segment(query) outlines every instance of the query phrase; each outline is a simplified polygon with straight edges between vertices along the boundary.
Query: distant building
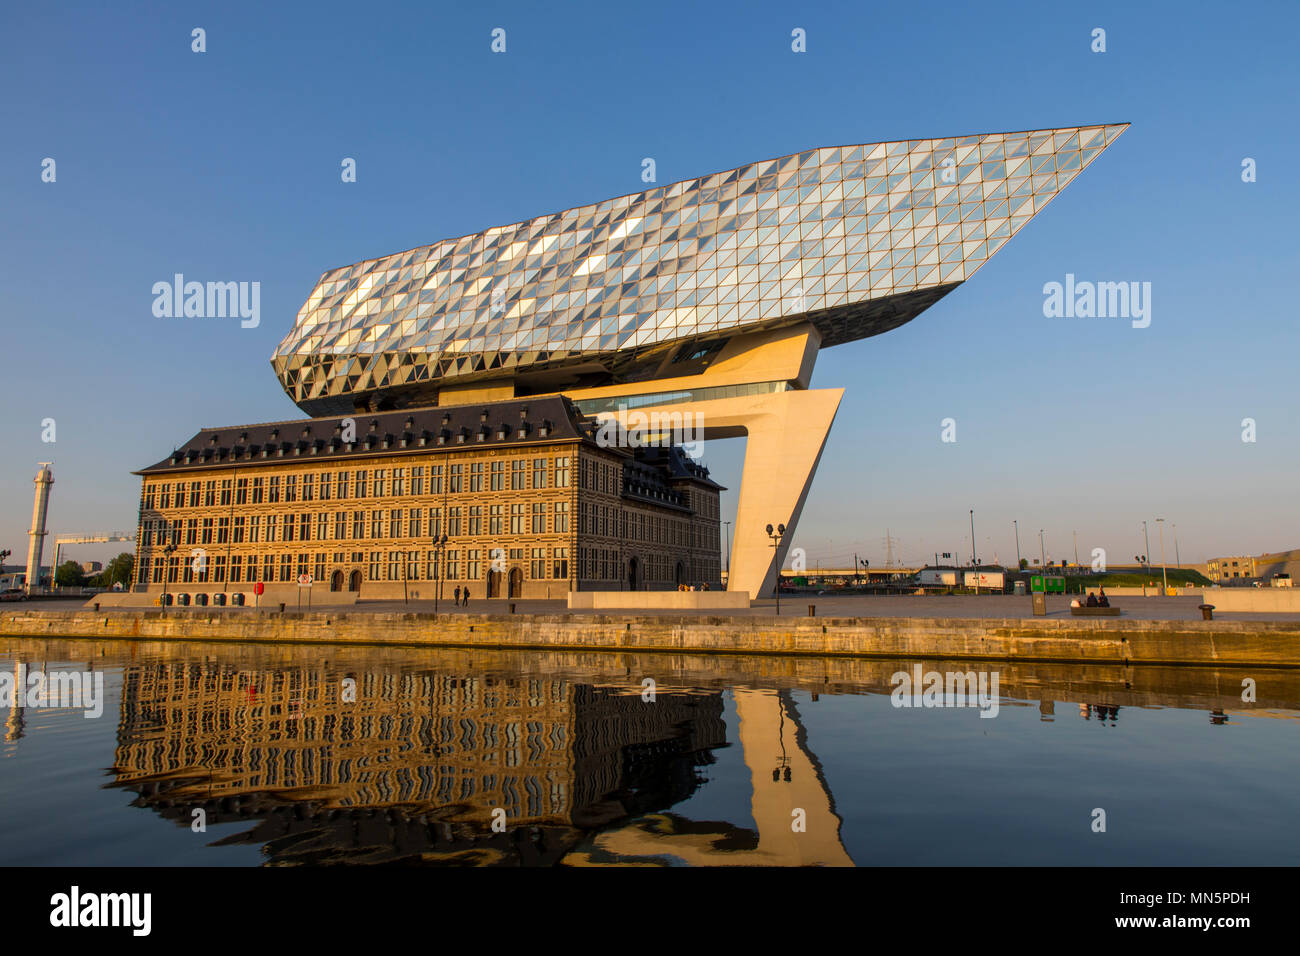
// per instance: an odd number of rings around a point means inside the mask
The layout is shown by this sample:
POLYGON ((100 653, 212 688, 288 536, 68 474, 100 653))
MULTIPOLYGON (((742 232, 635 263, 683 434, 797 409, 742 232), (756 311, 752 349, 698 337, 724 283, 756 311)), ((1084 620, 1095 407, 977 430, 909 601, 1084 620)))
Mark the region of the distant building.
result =
POLYGON ((86 561, 81 564, 82 571, 87 574, 96 574, 103 571, 103 564, 99 561, 86 561))
POLYGON ((1239 556, 1212 558, 1206 564, 1206 576, 1216 584, 1251 582, 1257 580, 1271 581, 1275 575, 1284 574, 1293 577, 1300 575, 1300 548, 1286 551, 1261 554, 1257 556, 1239 556))

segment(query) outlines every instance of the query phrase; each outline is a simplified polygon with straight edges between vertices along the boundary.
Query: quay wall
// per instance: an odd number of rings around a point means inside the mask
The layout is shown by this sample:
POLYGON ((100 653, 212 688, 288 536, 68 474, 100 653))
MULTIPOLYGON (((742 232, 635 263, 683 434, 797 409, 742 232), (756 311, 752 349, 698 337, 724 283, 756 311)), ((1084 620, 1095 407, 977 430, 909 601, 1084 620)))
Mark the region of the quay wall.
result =
POLYGON ((1152 621, 1109 618, 1027 619, 948 618, 849 618, 760 615, 679 617, 648 614, 598 615, 496 615, 322 611, 227 610, 209 608, 178 610, 47 611, 31 609, 0 610, 0 636, 309 644, 385 644, 412 647, 502 648, 620 652, 868 657, 892 659, 961 659, 1090 663, 1300 667, 1300 622, 1152 621))

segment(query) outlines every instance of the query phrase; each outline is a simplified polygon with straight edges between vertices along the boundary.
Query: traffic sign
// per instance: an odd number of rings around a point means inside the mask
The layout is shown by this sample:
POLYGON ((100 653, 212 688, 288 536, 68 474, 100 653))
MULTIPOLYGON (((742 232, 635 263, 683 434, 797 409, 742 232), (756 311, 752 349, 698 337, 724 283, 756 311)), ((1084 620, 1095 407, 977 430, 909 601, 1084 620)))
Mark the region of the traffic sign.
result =
POLYGON ((314 579, 311 574, 300 574, 297 579, 299 587, 309 587, 313 585, 314 579))
POLYGON ((253 588, 255 595, 259 596, 264 593, 264 582, 259 581, 254 584, 254 588, 253 588))

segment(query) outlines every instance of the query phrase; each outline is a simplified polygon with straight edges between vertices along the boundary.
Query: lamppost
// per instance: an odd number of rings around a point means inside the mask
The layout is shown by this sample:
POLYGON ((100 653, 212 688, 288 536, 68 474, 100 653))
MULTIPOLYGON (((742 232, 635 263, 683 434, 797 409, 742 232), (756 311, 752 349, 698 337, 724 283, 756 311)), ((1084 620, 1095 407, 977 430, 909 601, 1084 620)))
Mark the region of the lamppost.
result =
POLYGON ((1144 542, 1145 546, 1144 550, 1143 561, 1147 563, 1147 570, 1149 573, 1149 562, 1147 562, 1147 555, 1150 555, 1149 541, 1147 521, 1143 520, 1144 536, 1144 542))
POLYGON ((1044 535, 1044 530, 1040 529, 1039 533, 1040 541, 1040 559, 1041 557, 1040 567, 1045 571, 1046 567, 1044 535))
POLYGON ((1145 571, 1147 559, 1147 555, 1135 555, 1135 559, 1144 570, 1142 577, 1143 596, 1146 597, 1146 592, 1147 580, 1145 571))
POLYGON ((1020 543, 1018 533, 1018 519, 1013 521, 1013 524, 1015 532, 1015 536, 1017 552, 1017 571, 1020 571, 1022 558, 1021 557, 1020 543))
POLYGON ((440 599, 443 580, 446 572, 445 553, 448 537, 446 533, 433 537, 433 544, 435 553, 440 555, 437 563, 438 574, 437 585, 435 591, 435 616, 438 612, 438 604, 440 599))
POLYGON ((1176 523, 1172 523, 1172 527, 1175 547, 1176 561, 1176 567, 1181 569, 1181 565, 1179 551, 1176 527, 1176 523))
POLYGON ((780 586, 781 564, 779 545, 786 532, 785 524, 778 524, 775 532, 770 523, 766 527, 766 534, 772 539, 776 561, 776 613, 780 614, 780 586))
POLYGON ((1163 542, 1163 518, 1157 518, 1156 520, 1159 527, 1159 536, 1161 549, 1162 565, 1162 596, 1168 596, 1167 571, 1167 565, 1163 542))
POLYGON ((870 583, 869 572, 869 559, 858 559, 864 572, 865 584, 869 587, 870 583))
POLYGON ((728 577, 728 588, 729 586, 729 569, 730 547, 730 529, 731 521, 725 521, 723 523, 726 529, 726 569, 728 577))
POLYGON ((972 565, 974 570, 978 573, 978 563, 976 555, 976 543, 973 518, 973 508, 970 511, 971 534, 972 552, 972 565))
POLYGON ((177 550, 177 546, 174 541, 169 543, 162 549, 164 556, 164 571, 163 576, 164 586, 161 600, 162 602, 161 606, 165 609, 167 605, 167 589, 170 573, 170 556, 177 550))

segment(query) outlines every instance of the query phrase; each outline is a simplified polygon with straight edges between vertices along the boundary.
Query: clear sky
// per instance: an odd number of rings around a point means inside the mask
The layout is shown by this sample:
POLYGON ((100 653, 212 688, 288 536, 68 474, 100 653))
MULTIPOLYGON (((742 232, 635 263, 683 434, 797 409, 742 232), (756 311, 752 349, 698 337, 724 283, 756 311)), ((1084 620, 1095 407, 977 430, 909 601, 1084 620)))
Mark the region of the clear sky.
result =
MULTIPOLYGON (((1176 526, 1182 560, 1300 547, 1295 492, 1300 453, 1296 368, 1297 180, 1300 4, 1285 3, 660 3, 648 4, 131 3, 6 4, 0 19, 0 378, 0 544, 24 558, 36 462, 54 461, 50 530, 61 533, 134 529, 140 484, 129 472, 158 460, 201 427, 299 417, 270 370, 269 357, 324 269, 639 190, 642 158, 654 157, 660 185, 811 147, 1125 121, 1133 126, 969 281, 903 329, 822 352, 812 384, 847 388, 798 532, 811 564, 836 565, 856 553, 883 564, 887 529, 905 560, 970 549, 969 508, 981 558, 1014 562, 1013 519, 1019 519, 1024 554, 1037 556, 1039 528, 1054 559, 1101 547, 1118 563, 1142 550, 1142 520, 1176 526), (179 272, 196 279, 261 282, 261 322, 154 318, 152 285, 179 272), (1151 282, 1152 324, 1135 330, 1127 320, 1044 318, 1043 285, 1070 274, 1086 280, 1151 282), (957 420, 957 442, 941 443, 940 421, 957 420), (344 157, 357 160, 357 182, 340 182, 344 157), (506 53, 490 52, 493 28, 506 29, 506 53), (206 29, 207 53, 191 52, 193 28, 206 29), (806 30, 807 53, 791 52, 792 29, 806 30), (1242 442, 1242 419, 1256 420, 1257 441, 1242 442), (41 182, 44 158, 56 160, 56 182, 41 182), (1257 182, 1242 182, 1244 158, 1256 160, 1257 182), (1094 28, 1106 30, 1106 52, 1092 52, 1094 28), (42 442, 42 420, 53 418, 56 442, 42 442)), ((708 443, 704 458, 725 485, 724 511, 734 513, 744 441, 708 443)), ((116 547, 73 551, 83 560, 117 552, 116 547)))

